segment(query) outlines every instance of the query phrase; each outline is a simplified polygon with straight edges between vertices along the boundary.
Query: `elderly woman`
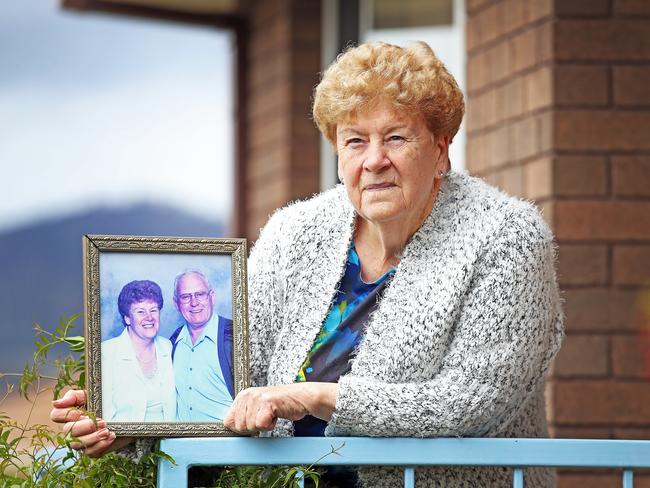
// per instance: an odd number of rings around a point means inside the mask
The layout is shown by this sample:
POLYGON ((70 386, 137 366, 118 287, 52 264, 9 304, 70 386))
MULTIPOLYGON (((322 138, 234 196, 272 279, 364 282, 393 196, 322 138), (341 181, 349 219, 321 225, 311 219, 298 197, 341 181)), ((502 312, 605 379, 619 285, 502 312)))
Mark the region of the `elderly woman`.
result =
POLYGON ((147 280, 136 280, 128 283, 123 287, 118 297, 118 309, 124 328, 121 334, 114 338, 104 341, 101 348, 102 370, 102 412, 105 420, 112 422, 159 422, 176 420, 176 395, 171 355, 172 346, 169 340, 158 335, 160 324, 160 311, 163 305, 162 291, 157 283, 147 280))
MULTIPOLYGON (((552 235, 533 205, 506 195, 474 178, 449 171, 448 149, 464 114, 463 96, 452 76, 424 42, 405 48, 373 42, 348 50, 326 71, 315 92, 313 112, 317 126, 337 150, 342 186, 276 212, 263 230, 249 260, 252 381, 257 387, 239 393, 224 422, 235 431, 246 433, 271 431, 271 435, 402 436, 490 436, 535 437, 547 435, 544 407, 544 377, 563 337, 562 316, 555 277, 552 235)), ((508 470, 488 468, 419 468, 416 486, 510 486, 508 470)), ((393 468, 361 468, 358 473, 364 487, 400 486, 401 472, 393 468)), ((552 471, 540 469, 527 473, 527 487, 552 487, 552 471)))

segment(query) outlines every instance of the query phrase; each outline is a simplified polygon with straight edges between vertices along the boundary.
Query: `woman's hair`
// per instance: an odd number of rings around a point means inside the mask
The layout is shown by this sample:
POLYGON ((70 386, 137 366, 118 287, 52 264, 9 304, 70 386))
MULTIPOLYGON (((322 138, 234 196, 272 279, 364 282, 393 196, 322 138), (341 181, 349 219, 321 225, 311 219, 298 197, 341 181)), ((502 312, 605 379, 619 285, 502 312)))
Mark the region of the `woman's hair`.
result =
POLYGON ((163 300, 161 288, 157 283, 149 280, 136 280, 128 283, 122 288, 118 297, 118 309, 124 325, 127 325, 124 319, 124 317, 129 315, 131 304, 149 300, 157 303, 159 309, 163 308, 163 300))
POLYGON ((324 73, 314 92, 313 117, 321 133, 335 146, 336 140, 336 128, 338 124, 371 108, 380 101, 392 105, 396 110, 422 114, 428 128, 435 136, 446 135, 453 139, 459 128, 464 112, 464 102, 463 95, 456 81, 427 44, 423 42, 417 42, 405 48, 377 41, 349 48, 332 63, 324 73))

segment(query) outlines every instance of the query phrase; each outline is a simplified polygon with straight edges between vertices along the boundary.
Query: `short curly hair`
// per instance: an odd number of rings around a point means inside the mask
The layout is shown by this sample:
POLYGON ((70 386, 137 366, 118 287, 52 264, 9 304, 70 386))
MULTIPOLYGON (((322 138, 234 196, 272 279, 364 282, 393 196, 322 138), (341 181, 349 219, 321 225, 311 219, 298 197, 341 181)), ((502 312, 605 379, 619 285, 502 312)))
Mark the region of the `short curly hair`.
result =
POLYGON ((328 67, 314 91, 313 118, 321 133, 335 146, 337 125, 343 121, 373 107, 377 102, 387 102, 399 111, 421 113, 428 128, 434 136, 448 135, 451 141, 457 132, 464 114, 464 97, 456 81, 430 47, 421 41, 405 47, 379 42, 366 43, 346 50, 328 67))
POLYGON ((155 282, 148 280, 137 280, 127 283, 122 289, 118 297, 118 308, 123 324, 127 325, 124 317, 129 315, 131 304, 149 300, 156 303, 161 310, 163 306, 163 298, 160 286, 155 282))

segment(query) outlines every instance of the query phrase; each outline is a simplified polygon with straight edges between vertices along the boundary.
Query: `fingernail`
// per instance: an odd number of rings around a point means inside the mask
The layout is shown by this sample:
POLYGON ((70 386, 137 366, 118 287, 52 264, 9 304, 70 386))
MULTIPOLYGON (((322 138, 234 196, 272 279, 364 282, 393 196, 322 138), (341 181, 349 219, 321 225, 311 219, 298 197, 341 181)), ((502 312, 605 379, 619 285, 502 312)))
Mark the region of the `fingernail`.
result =
POLYGON ((106 422, 104 420, 99 419, 97 422, 98 427, 102 428, 106 427, 106 422))
POLYGON ((111 441, 115 439, 116 438, 116 434, 114 432, 110 432, 109 434, 109 438, 111 441))
POLYGON ((98 438, 104 440, 104 439, 108 439, 110 434, 109 435, 109 431, 106 429, 102 429, 98 431, 98 438))

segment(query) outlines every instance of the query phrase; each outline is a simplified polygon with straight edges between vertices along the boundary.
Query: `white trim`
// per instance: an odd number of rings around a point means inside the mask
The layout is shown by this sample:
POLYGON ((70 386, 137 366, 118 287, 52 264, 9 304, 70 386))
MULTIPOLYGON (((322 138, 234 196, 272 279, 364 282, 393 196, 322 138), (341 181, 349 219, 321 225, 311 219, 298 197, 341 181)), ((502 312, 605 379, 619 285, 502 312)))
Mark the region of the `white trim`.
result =
MULTIPOLYGON (((321 6, 321 26, 322 30, 321 41, 321 70, 326 69, 336 57, 338 52, 338 0, 323 0, 321 6)), ((336 175, 337 161, 336 157, 329 142, 322 135, 320 138, 320 190, 323 191, 333 187, 338 183, 336 175)))

